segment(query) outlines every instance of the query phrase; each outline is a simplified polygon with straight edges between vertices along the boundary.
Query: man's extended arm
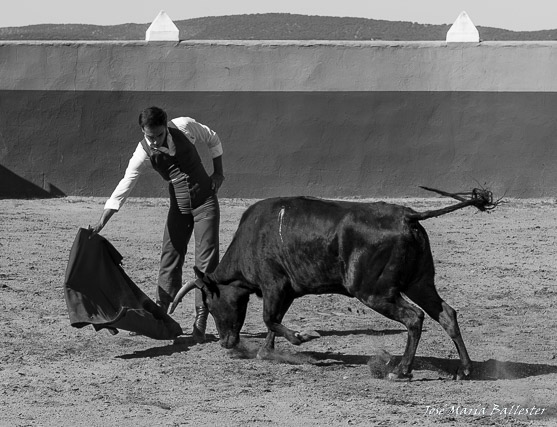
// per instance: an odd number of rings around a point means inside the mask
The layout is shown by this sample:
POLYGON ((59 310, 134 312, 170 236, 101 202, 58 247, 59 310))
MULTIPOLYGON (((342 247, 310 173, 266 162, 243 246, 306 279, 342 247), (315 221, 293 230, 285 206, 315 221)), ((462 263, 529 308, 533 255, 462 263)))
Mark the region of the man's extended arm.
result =
POLYGON ((93 231, 93 234, 99 233, 110 219, 120 208, 124 203, 135 186, 136 182, 148 163, 148 156, 139 143, 126 169, 124 176, 119 183, 105 204, 103 212, 99 220, 95 226, 91 227, 93 231))

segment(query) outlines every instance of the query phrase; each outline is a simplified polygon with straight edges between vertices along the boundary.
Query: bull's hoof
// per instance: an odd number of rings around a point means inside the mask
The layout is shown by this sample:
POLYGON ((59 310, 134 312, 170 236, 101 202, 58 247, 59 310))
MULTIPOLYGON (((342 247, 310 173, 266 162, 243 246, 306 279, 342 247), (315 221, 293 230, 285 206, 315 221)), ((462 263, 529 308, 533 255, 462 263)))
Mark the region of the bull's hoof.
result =
POLYGON ((298 345, 302 343, 308 342, 315 339, 320 338, 320 334, 315 331, 312 331, 308 330, 306 331, 298 332, 294 334, 295 338, 300 341, 298 342, 300 343, 292 343, 298 345))
POLYGON ((387 379, 390 381, 401 382, 405 382, 410 381, 413 377, 414 376, 410 373, 406 374, 400 373, 396 373, 392 372, 388 374, 387 379))

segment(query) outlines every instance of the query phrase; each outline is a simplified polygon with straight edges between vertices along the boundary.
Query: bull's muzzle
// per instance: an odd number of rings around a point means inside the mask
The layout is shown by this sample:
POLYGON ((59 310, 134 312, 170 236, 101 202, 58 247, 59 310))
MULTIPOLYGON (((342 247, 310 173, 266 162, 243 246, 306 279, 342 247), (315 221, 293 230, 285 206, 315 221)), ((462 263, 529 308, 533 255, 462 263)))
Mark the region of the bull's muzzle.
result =
POLYGON ((232 333, 220 338, 219 342, 222 347, 227 349, 231 349, 237 346, 240 340, 239 334, 236 334, 232 333))

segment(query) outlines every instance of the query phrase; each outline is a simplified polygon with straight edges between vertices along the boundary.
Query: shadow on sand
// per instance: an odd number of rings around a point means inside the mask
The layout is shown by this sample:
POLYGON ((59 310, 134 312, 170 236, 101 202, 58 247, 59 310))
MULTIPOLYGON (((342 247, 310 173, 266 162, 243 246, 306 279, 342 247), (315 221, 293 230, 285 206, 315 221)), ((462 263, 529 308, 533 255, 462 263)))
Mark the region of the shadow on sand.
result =
MULTIPOLYGON (((511 380, 551 374, 557 374, 557 365, 537 364, 517 362, 501 361, 491 359, 482 362, 474 361, 470 380, 488 381, 493 380, 511 380)), ((335 353, 306 352, 305 355, 315 360, 315 364, 323 366, 336 364, 361 365, 367 364, 374 374, 378 367, 384 366, 383 372, 388 372, 386 363, 389 362, 388 366, 395 366, 400 360, 402 356, 393 356, 389 358, 383 354, 371 356, 339 354, 335 353)), ((456 359, 447 359, 432 357, 421 357, 417 356, 414 361, 413 371, 432 371, 438 374, 440 378, 448 378, 453 376, 457 371, 460 361, 456 359)))
MULTIPOLYGON (((346 365, 368 365, 371 371, 372 376, 376 378, 384 378, 400 360, 402 356, 392 356, 385 352, 370 356, 345 354, 334 352, 305 351, 299 352, 277 352, 271 359, 278 362, 293 364, 311 364, 319 366, 346 365)), ((493 359, 483 361, 473 361, 471 380, 487 381, 500 380, 512 380, 552 374, 557 374, 557 365, 538 364, 518 362, 500 361, 493 359)), ((417 380, 434 380, 451 378, 457 371, 460 360, 443 358, 417 356, 414 361, 413 371, 417 380), (425 376, 416 374, 421 371, 429 373, 425 376)), ((197 344, 190 335, 180 337, 170 344, 146 349, 128 354, 116 356, 121 359, 132 359, 160 357, 185 352, 197 344)), ((242 334, 244 338, 236 349, 226 350, 229 357, 239 359, 252 359, 257 357, 257 352, 261 344, 249 340, 253 338, 264 338, 267 333, 257 333, 253 334, 242 334)), ((405 333, 405 330, 349 330, 340 333, 344 335, 357 334, 380 335, 387 335, 405 333)), ((218 338, 214 335, 207 334, 207 342, 217 342, 218 338)), ((339 332, 320 332, 320 336, 338 335, 339 332)))
MULTIPOLYGON (((362 335, 375 336, 394 335, 398 334, 407 333, 407 330, 397 329, 385 329, 381 330, 365 329, 355 329, 353 330, 336 331, 326 330, 327 331, 318 330, 317 332, 321 337, 330 336, 339 336, 362 335)), ((267 334, 266 332, 259 332, 257 333, 242 333, 241 336, 247 338, 265 338, 267 334)))
MULTIPOLYGON (((128 360, 129 359, 152 358, 154 357, 167 356, 171 355, 175 353, 180 353, 188 351, 189 349, 197 344, 192 336, 181 336, 176 339, 170 344, 162 346, 154 347, 139 351, 134 351, 133 353, 116 356, 116 358, 128 360)), ((207 342, 214 342, 218 341, 218 338, 210 334, 206 334, 207 342)))
POLYGON ((378 336, 393 335, 407 333, 407 329, 384 329, 380 330, 368 329, 356 329, 352 330, 334 331, 330 330, 324 331, 319 330, 318 332, 320 336, 340 336, 359 335, 378 336))

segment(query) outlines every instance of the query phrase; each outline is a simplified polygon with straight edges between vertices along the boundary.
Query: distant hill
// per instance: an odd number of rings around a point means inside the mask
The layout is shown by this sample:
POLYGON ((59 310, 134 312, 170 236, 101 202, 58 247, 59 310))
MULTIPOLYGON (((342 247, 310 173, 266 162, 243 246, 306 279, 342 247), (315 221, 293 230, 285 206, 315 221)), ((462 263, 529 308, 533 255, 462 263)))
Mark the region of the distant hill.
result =
MULTIPOLYGON (((353 40, 424 41, 445 40, 450 25, 435 25, 398 21, 393 21, 346 17, 313 16, 278 13, 269 13, 196 18, 185 20, 174 21, 180 32, 180 39, 185 40, 353 40)), ((0 40, 144 40, 146 31, 150 24, 126 24, 107 26, 76 24, 48 24, 0 28, 0 40)), ((518 32, 502 29, 479 26, 480 38, 487 41, 508 40, 524 41, 531 40, 557 40, 557 30, 529 31, 518 32)))

